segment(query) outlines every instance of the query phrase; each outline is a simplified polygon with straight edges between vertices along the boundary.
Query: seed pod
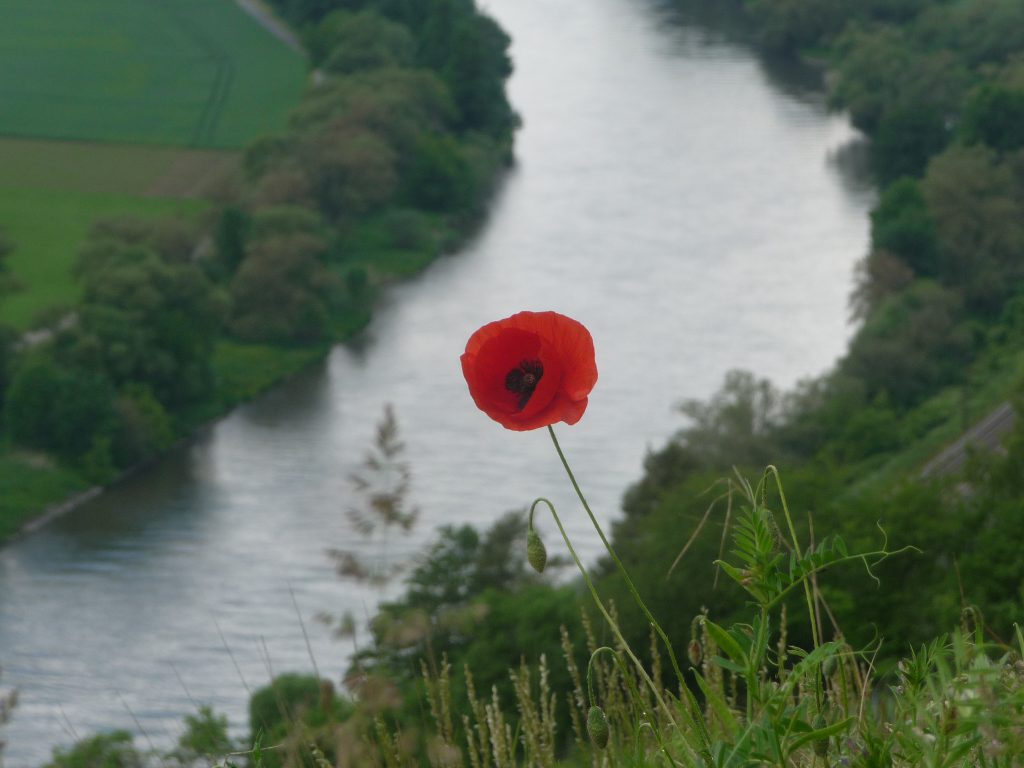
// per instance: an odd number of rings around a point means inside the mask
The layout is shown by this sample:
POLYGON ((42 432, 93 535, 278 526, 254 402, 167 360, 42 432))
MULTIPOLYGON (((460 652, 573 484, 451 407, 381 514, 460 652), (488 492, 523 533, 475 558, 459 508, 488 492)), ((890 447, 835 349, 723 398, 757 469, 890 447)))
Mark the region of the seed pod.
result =
POLYGON ((836 656, 827 656, 821 665, 821 671, 824 678, 830 678, 835 670, 837 665, 836 656))
POLYGON ((602 708, 595 705, 590 708, 587 718, 587 730, 589 738, 593 745, 602 750, 607 746, 609 739, 609 728, 606 716, 602 708))
MULTIPOLYGON (((829 738, 825 737, 815 740, 813 747, 815 755, 822 757, 827 756, 829 749, 829 738)), ((813 730, 819 730, 825 728, 827 724, 823 715, 819 713, 812 724, 813 730)))
POLYGON ((689 644, 687 650, 689 660, 694 667, 698 666, 701 662, 702 658, 702 647, 699 641, 695 639, 692 639, 689 644))
POLYGON ((547 561, 547 554, 545 545, 534 529, 530 528, 527 534, 527 554, 529 562, 536 572, 543 573, 545 569, 547 561))

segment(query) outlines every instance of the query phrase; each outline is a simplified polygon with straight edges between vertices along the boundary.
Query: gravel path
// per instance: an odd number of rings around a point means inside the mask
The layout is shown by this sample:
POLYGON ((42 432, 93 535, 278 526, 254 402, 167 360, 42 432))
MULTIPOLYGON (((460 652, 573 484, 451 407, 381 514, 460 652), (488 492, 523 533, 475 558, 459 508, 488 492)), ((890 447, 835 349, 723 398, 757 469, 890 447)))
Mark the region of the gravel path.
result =
POLYGON ((1011 403, 1003 403, 969 430, 961 437, 928 462, 921 471, 921 477, 925 478, 942 476, 961 471, 966 461, 969 447, 974 449, 988 452, 1000 449, 1002 437, 1012 429, 1016 415, 1011 403))
POLYGON ((276 37, 295 51, 305 56, 305 51, 297 35, 286 25, 275 17, 270 9, 258 0, 235 0, 236 4, 276 37))

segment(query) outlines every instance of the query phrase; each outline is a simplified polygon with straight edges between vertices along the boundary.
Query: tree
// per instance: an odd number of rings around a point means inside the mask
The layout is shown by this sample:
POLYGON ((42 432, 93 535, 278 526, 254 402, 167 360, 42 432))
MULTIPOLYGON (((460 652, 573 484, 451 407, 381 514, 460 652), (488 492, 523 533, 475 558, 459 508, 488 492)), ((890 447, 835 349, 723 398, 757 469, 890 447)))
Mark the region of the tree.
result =
POLYGON ((470 206, 475 198, 475 181, 472 171, 462 153, 459 144, 451 136, 424 134, 417 143, 413 156, 402 178, 402 196, 413 206, 435 212, 457 212, 470 206))
POLYGON ((974 338, 963 322, 963 302, 957 294, 931 281, 921 279, 904 291, 891 297, 882 303, 852 340, 848 354, 840 363, 840 371, 864 383, 866 397, 873 400, 884 392, 894 407, 904 408, 914 403, 937 386, 955 380, 960 374, 973 348, 974 338))
POLYGON ((1019 257, 1024 250, 1024 192, 1012 166, 1000 160, 995 151, 982 145, 970 147, 952 147, 931 162, 921 188, 939 238, 940 279, 947 285, 961 292, 971 309, 991 314, 998 311, 1018 281, 1024 277, 1024 261, 1019 257))
POLYGON ((10 270, 7 259, 15 249, 15 245, 3 229, 0 229, 0 296, 15 291, 20 287, 20 283, 10 270))
POLYGON ((237 205, 229 205, 222 211, 217 223, 214 235, 217 259, 225 275, 232 275, 237 269, 245 255, 245 248, 251 225, 251 218, 245 210, 237 205))
POLYGON ((340 290, 340 279, 328 271, 320 259, 327 246, 321 239, 307 233, 291 233, 271 236, 252 242, 246 258, 230 283, 232 305, 229 326, 233 333, 246 340, 311 342, 329 338, 329 307, 340 290))
POLYGON ((982 143, 1000 152, 1006 152, 1024 148, 1024 89, 1016 89, 996 85, 986 84, 974 92, 966 105, 961 126, 961 132, 967 144, 982 143))
POLYGON ((398 181, 395 152, 382 138, 367 130, 345 126, 333 126, 325 129, 309 140, 302 148, 303 163, 319 208, 327 219, 336 223, 374 210, 390 200, 396 189, 398 181))
POLYGON ((830 95, 833 104, 847 108, 855 126, 873 135, 887 113, 893 110, 907 109, 909 105, 926 110, 944 120, 958 112, 968 79, 965 69, 960 61, 952 52, 943 50, 919 50, 903 30, 890 26, 870 26, 852 25, 838 40, 836 46, 838 57, 835 80, 830 95))
POLYGON ((375 13, 366 11, 355 14, 340 12, 332 13, 321 22, 316 33, 316 46, 311 53, 321 55, 322 66, 327 72, 344 74, 373 69, 407 67, 413 63, 415 52, 415 42, 408 28, 383 18, 375 13))
POLYGON ((947 116, 935 106, 927 104, 923 105, 910 102, 888 106, 882 114, 874 131, 870 147, 872 162, 876 175, 883 183, 904 176, 918 176, 922 174, 931 157, 942 151, 949 142, 952 134, 946 127, 947 116))
POLYGON ((883 192, 878 204, 871 213, 871 237, 873 250, 887 252, 898 257, 919 277, 935 277, 939 272, 937 240, 934 221, 929 210, 919 183, 913 178, 903 177, 890 184, 883 192))
POLYGON ((820 45, 826 39, 838 34, 852 15, 856 12, 856 5, 836 0, 750 0, 748 7, 761 44, 775 51, 786 53, 793 53, 804 47, 820 45))
POLYGON ((735 370, 727 372, 723 385, 708 402, 691 399, 684 402, 678 409, 692 421, 678 433, 677 438, 701 453, 709 466, 758 465, 771 461, 773 449, 768 438, 780 415, 781 395, 767 379, 757 379, 751 372, 735 370))
POLYGON ((65 361, 101 372, 118 387, 139 383, 148 387, 162 404, 172 408, 200 400, 208 394, 213 384, 211 356, 224 313, 224 298, 193 261, 166 261, 150 246, 94 237, 83 252, 77 267, 83 293, 76 326, 58 336, 61 357, 65 361))
POLYGON ((120 730, 107 733, 99 734, 79 740, 68 749, 54 748, 52 761, 46 764, 45 768, 143 768, 146 764, 145 757, 135 748, 132 733, 120 730))
POLYGON ((76 367, 66 368, 60 366, 48 355, 40 354, 31 357, 19 367, 10 386, 4 408, 4 421, 12 438, 18 445, 52 452, 67 460, 76 461, 82 459, 99 440, 109 439, 115 425, 114 394, 109 382, 96 372, 76 367))
POLYGON ((487 132, 494 136, 510 131, 515 123, 514 114, 505 97, 503 83, 513 70, 507 51, 511 40, 496 22, 481 13, 465 19, 454 28, 445 64, 442 71, 460 113, 462 128, 487 132))

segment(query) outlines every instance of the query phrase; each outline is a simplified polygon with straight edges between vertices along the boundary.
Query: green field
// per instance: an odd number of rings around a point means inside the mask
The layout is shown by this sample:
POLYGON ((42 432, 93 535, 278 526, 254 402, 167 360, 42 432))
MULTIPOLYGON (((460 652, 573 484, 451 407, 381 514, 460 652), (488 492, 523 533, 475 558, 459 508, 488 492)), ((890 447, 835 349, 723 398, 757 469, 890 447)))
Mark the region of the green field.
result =
POLYGON ((305 86, 305 58, 281 43, 230 0, 39 0, 0 2, 0 138, 0 201, 0 229, 15 245, 8 262, 21 288, 0 303, 0 322, 26 330, 43 309, 73 303, 79 294, 70 272, 80 245, 94 220, 103 216, 194 214, 220 183, 238 167, 239 149, 254 138, 281 128, 305 86))
POLYGON ((238 149, 252 139, 282 127, 288 110, 297 103, 307 74, 304 57, 285 46, 230 0, 0 0, 0 135, 238 149))
POLYGON ((5 298, 0 305, 0 322, 24 329, 30 327, 35 316, 45 308, 70 304, 77 299, 79 290, 71 273, 78 249, 94 220, 103 216, 124 215, 150 216, 194 213, 204 206, 203 201, 146 198, 121 195, 39 189, 7 189, 0 186, 0 227, 16 245, 7 262, 21 285, 19 290, 5 298))

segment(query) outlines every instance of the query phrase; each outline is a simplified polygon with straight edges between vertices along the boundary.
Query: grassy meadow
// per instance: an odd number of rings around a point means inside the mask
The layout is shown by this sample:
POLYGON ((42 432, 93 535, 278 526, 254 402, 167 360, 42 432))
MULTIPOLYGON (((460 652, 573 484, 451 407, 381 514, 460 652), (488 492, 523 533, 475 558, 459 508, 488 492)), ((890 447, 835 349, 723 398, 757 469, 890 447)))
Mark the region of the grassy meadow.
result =
POLYGON ((304 58, 278 41, 230 0, 178 0, 156 3, 109 0, 81 3, 70 0, 40 0, 30 3, 0 0, 0 58, 6 63, 0 70, 0 135, 113 142, 168 144, 201 147, 240 148, 258 136, 282 128, 287 111, 295 104, 306 76, 304 58))
POLYGON ((21 329, 28 328, 39 313, 51 307, 69 304, 79 296, 71 271, 80 244, 96 218, 118 215, 155 216, 196 214, 204 205, 201 198, 237 165, 237 153, 183 148, 17 139, 0 139, 0 228, 15 245, 8 262, 21 287, 0 304, 0 321, 21 329))
POLYGON ((0 33, 0 157, 0 229, 15 246, 7 261, 20 287, 0 305, 0 321, 27 330, 42 311, 74 302, 79 292, 70 271, 81 242, 95 219, 120 215, 144 216, 193 215, 203 208, 203 201, 237 166, 240 148, 255 138, 283 127, 288 110, 298 101, 306 76, 304 59, 275 38, 229 0, 140 3, 112 0, 83 4, 62 0, 22 3, 0 0, 4 22, 0 33))

